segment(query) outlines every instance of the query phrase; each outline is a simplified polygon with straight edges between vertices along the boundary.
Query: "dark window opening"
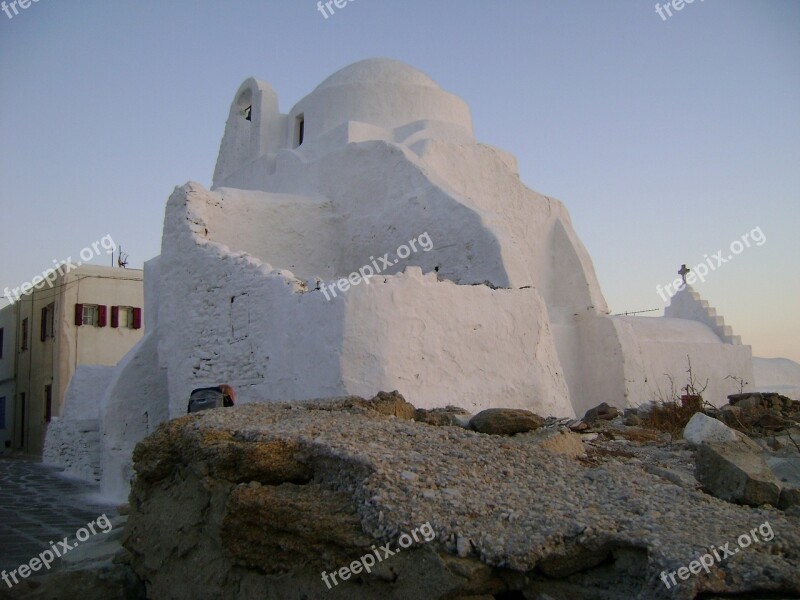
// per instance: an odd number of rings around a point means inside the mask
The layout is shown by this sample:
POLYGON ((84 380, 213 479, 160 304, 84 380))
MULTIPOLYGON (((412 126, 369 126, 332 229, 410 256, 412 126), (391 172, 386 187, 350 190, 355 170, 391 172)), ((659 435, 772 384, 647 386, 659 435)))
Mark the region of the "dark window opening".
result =
POLYGON ((51 303, 43 308, 42 307, 41 314, 40 341, 44 341, 54 337, 54 326, 55 304, 51 303))
POLYGON ((46 422, 50 423, 52 416, 52 385, 47 384, 49 385, 45 385, 45 416, 46 422))
POLYGON ((236 100, 236 107, 239 113, 246 121, 252 121, 253 95, 252 90, 248 88, 243 91, 236 100))
POLYGON ((0 327, 0 359, 2 359, 3 355, 4 335, 4 329, 0 327))
POLYGON ((28 318, 24 318, 22 322, 21 333, 21 345, 20 347, 22 351, 26 350, 28 347, 28 318))
POLYGON ((26 397, 25 393, 20 393, 20 412, 20 429, 19 427, 20 434, 19 441, 19 445, 18 449, 23 449, 25 442, 25 429, 26 407, 26 397))
POLYGON ((295 147, 299 146, 303 143, 304 137, 304 115, 302 114, 297 116, 296 121, 296 134, 295 147))

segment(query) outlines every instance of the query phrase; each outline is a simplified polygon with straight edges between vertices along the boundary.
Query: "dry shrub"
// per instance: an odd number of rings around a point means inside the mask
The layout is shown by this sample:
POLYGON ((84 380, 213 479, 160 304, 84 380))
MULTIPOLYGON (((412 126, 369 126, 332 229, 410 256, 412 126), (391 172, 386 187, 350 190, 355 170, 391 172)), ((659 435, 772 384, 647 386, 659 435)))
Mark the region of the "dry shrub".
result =
POLYGON ((682 396, 681 401, 670 401, 655 405, 643 419, 643 425, 660 431, 666 432, 679 437, 683 429, 695 413, 702 411, 702 397, 694 395, 682 396))

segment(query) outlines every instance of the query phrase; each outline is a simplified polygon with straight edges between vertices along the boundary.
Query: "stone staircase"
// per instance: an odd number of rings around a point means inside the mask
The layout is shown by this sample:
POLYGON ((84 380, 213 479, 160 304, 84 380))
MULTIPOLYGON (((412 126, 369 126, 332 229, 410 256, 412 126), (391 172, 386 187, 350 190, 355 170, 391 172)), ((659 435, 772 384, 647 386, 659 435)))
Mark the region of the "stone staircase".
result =
POLYGON ((676 293, 671 299, 670 305, 666 307, 664 316, 670 318, 678 318, 692 320, 705 324, 718 336, 723 343, 734 345, 742 345, 741 337, 733 334, 731 326, 725 324, 724 318, 718 314, 715 308, 711 307, 707 301, 702 299, 699 293, 695 291, 687 284, 684 289, 676 293))

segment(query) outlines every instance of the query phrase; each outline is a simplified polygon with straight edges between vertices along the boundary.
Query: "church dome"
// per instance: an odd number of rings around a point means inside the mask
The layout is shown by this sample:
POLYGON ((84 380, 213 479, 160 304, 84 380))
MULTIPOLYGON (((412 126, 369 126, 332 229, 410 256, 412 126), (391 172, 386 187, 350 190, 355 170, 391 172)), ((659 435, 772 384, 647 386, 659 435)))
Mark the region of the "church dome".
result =
POLYGON ((440 89, 437 83, 421 71, 399 61, 386 58, 373 58, 357 62, 338 71, 326 79, 314 89, 317 91, 328 87, 359 84, 365 84, 382 82, 403 85, 414 85, 440 89))
POLYGON ((421 121, 434 121, 455 125, 472 135, 472 127, 469 109, 460 98, 441 89, 439 85, 424 73, 399 61, 385 58, 373 58, 357 62, 338 71, 326 79, 309 94, 294 106, 289 115, 289 120, 294 146, 298 146, 301 140, 312 141, 345 124, 357 122, 390 131, 396 128, 421 121))

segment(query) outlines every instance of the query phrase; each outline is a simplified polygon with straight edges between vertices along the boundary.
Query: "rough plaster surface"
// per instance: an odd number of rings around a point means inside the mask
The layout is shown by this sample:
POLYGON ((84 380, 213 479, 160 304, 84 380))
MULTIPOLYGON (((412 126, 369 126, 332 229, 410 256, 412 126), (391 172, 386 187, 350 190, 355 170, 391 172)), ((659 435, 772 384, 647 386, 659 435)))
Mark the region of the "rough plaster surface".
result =
POLYGON ((113 375, 114 367, 95 365, 79 365, 71 379, 66 392, 64 410, 62 415, 65 420, 70 419, 76 420, 81 419, 98 419, 100 414, 100 399, 97 395, 98 391, 106 388, 113 375))
POLYGON ((114 373, 114 367, 93 365, 79 365, 69 383, 64 402, 64 411, 62 417, 53 417, 47 427, 43 449, 42 463, 60 467, 70 474, 94 482, 100 481, 101 472, 100 459, 100 427, 99 418, 103 394, 114 373))
POLYGON ((99 420, 95 419, 68 419, 53 417, 48 425, 43 450, 42 463, 62 468, 67 473, 88 481, 96 483, 101 480, 99 420))
MULTIPOLYGON (((720 342, 712 331, 701 323, 684 319, 666 318, 657 319, 642 317, 612 317, 622 348, 621 354, 624 371, 626 405, 634 405, 651 400, 666 401, 686 393, 685 386, 689 385, 689 363, 692 368, 692 380, 697 391, 701 391, 705 400, 717 407, 727 403, 727 395, 739 392, 739 383, 727 376, 742 378, 745 382, 753 382, 751 346, 725 344, 720 342)), ((751 384, 744 387, 751 390, 751 384)))

